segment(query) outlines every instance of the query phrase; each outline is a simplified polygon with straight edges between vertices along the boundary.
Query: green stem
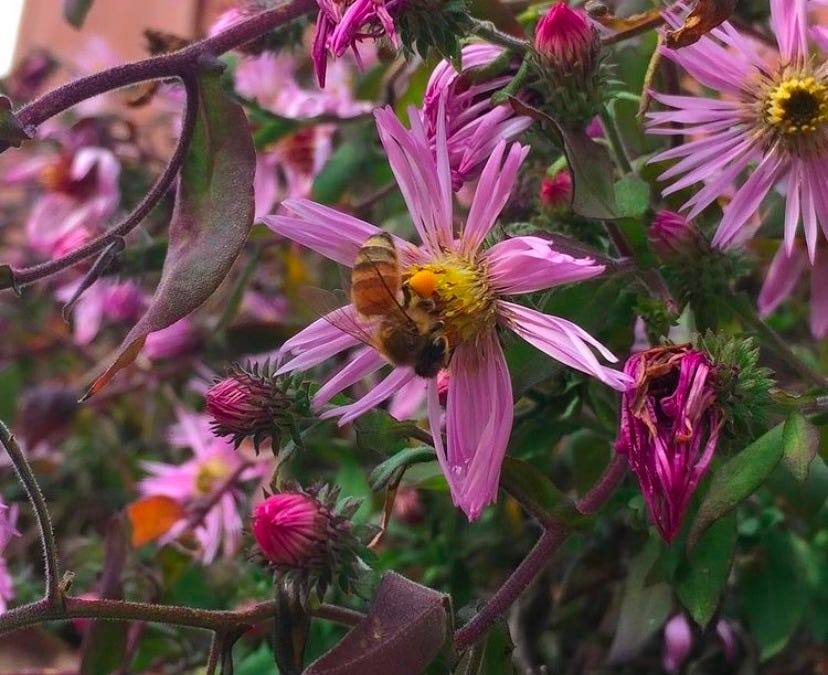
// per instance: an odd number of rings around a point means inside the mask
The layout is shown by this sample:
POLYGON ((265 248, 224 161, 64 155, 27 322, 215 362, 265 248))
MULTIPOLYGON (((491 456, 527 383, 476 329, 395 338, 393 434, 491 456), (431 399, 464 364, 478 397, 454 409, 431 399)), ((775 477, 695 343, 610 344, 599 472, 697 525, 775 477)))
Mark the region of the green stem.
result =
POLYGON ((44 601, 49 608, 62 609, 63 603, 63 594, 60 587, 61 576, 59 570, 59 561, 55 539, 47 506, 42 492, 31 468, 24 454, 11 433, 4 423, 0 422, 0 440, 10 458, 18 477, 22 484, 33 509, 38 525, 44 560, 45 586, 44 601))
POLYGON ((482 38, 491 43, 499 45, 521 55, 525 55, 531 50, 528 41, 519 39, 512 36, 499 30, 490 22, 471 18, 472 26, 472 33, 482 38))
POLYGON ((628 158, 624 147, 613 118, 605 106, 601 108, 600 116, 607 139, 609 142, 615 156, 617 162, 624 174, 632 173, 632 166, 628 158))

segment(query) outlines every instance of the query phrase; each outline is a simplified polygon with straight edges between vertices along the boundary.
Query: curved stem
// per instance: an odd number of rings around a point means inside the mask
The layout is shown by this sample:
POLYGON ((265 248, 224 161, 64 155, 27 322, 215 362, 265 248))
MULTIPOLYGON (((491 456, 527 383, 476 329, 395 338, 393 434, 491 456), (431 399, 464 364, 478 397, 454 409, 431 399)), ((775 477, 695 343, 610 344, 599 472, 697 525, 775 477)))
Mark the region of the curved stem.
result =
POLYGON ((47 506, 42 492, 31 468, 24 454, 13 436, 3 422, 0 422, 0 441, 8 454, 18 477, 22 484, 33 509, 39 529, 44 559, 45 581, 45 593, 43 601, 46 607, 52 610, 63 610, 63 595, 60 584, 59 562, 56 543, 47 506))
POLYGON ((101 251, 117 239, 126 235, 141 222, 164 196, 176 177, 182 164, 190 142, 198 113, 199 101, 198 87, 194 76, 183 77, 186 93, 186 98, 180 135, 173 153, 164 170, 135 209, 122 221, 83 246, 63 256, 50 261, 19 270, 13 270, 13 279, 18 288, 60 272, 101 251))
POLYGON ((623 455, 614 454, 612 459, 597 483, 583 496, 576 503, 576 507, 582 514, 589 515, 596 513, 604 505, 626 475, 627 461, 623 455))
POLYGON ((16 119, 29 132, 43 122, 84 100, 109 91, 145 81, 173 77, 184 77, 195 74, 202 68, 205 61, 245 44, 275 28, 317 8, 315 0, 291 0, 279 6, 259 13, 234 25, 214 36, 198 41, 178 51, 119 66, 73 81, 47 93, 34 101, 20 108, 15 114, 16 119))
POLYGON ((523 55, 527 54, 530 49, 529 43, 525 40, 520 39, 499 30, 490 22, 471 18, 472 24, 472 33, 492 43, 506 48, 518 54, 523 55))

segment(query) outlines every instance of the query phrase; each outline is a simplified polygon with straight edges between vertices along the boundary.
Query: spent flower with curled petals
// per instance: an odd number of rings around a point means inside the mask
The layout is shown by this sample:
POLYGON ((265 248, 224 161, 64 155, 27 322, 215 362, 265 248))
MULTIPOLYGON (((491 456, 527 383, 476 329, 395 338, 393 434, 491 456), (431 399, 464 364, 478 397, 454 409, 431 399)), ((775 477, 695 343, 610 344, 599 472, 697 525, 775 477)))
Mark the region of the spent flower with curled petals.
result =
MULTIPOLYGON (((394 237, 403 279, 415 293, 429 295, 435 320, 441 323, 451 356, 447 366, 446 445, 442 441, 438 377, 428 378, 427 409, 438 458, 455 501, 472 520, 496 498, 499 474, 512 426, 513 400, 511 381, 497 330, 509 329, 534 346, 564 364, 588 374, 621 391, 631 382, 628 376, 600 364, 592 349, 611 362, 616 359, 604 346, 578 326, 562 318, 549 316, 505 298, 595 277, 605 270, 591 258, 578 258, 556 251, 553 242, 533 236, 513 237, 487 248, 482 246, 510 195, 528 148, 500 141, 485 164, 465 223, 455 232, 452 184, 445 124, 439 121, 434 147, 418 115, 411 111, 412 129, 405 128, 389 108, 375 112, 379 135, 422 243, 420 247, 394 237)), ((307 369, 363 343, 350 362, 320 388, 312 401, 317 408, 329 402, 335 395, 389 363, 370 336, 377 330, 376 321, 360 317, 351 304, 320 319, 286 342, 279 351, 284 361, 278 373, 307 369), (358 333, 343 327, 343 323, 360 328, 358 333)), ((310 201, 289 199, 282 205, 288 214, 262 218, 270 229, 344 265, 353 266, 364 241, 382 231, 374 225, 310 201)), ((353 403, 324 411, 323 417, 339 417, 340 425, 349 422, 384 401, 418 376, 410 365, 391 364, 396 367, 370 393, 353 403)))
POLYGON ((717 372, 707 354, 688 345, 657 347, 632 355, 625 364, 625 371, 635 382, 622 396, 621 419, 616 451, 626 457, 637 478, 653 523, 665 541, 672 541, 680 530, 691 498, 712 460, 724 419, 718 403, 715 382, 717 372))
MULTIPOLYGON (((653 92, 653 98, 668 109, 649 113, 648 133, 683 137, 691 140, 656 155, 651 162, 678 160, 658 177, 671 183, 662 193, 671 194, 703 181, 704 185, 681 206, 692 220, 719 197, 728 195, 735 181, 738 185, 729 202, 723 208, 723 216, 712 242, 715 247, 726 248, 740 244, 753 233, 748 222, 774 187, 781 187, 787 196, 784 221, 784 246, 789 255, 793 250, 796 233, 802 221, 809 258, 814 261, 819 230, 828 231, 828 88, 828 60, 824 51, 810 51, 805 0, 771 0, 771 27, 780 51, 770 54, 726 21, 694 44, 676 50, 661 48, 662 56, 680 66, 706 88, 719 93, 719 97, 676 95, 653 92)), ((679 18, 667 12, 668 24, 678 26, 679 18)))

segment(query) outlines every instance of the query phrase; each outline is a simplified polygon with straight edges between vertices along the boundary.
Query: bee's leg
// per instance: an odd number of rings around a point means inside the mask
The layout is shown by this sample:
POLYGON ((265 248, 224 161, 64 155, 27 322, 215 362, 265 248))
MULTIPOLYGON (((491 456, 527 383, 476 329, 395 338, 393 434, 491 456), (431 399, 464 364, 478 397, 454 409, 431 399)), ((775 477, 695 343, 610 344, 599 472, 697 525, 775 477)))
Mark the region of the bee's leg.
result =
POLYGON ((411 301, 412 297, 411 293, 411 289, 408 283, 404 282, 401 286, 403 297, 403 302, 402 307, 407 308, 411 306, 411 301))

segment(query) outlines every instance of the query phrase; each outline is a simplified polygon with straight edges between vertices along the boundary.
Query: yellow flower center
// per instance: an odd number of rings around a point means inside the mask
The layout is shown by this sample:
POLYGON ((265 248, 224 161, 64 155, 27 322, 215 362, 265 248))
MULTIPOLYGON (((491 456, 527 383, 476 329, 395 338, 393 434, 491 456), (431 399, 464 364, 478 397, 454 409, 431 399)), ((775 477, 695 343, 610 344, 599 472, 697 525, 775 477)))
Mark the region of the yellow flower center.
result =
POLYGON ((227 478, 230 474, 230 467, 222 460, 218 458, 213 458, 203 463, 199 468, 196 478, 196 488, 199 493, 203 495, 210 494, 213 490, 214 485, 220 480, 227 478))
POLYGON ((445 333, 452 347, 462 342, 473 340, 482 333, 493 328, 496 322, 496 311, 494 303, 494 293, 487 283, 486 272, 481 266, 454 253, 448 253, 443 257, 430 263, 412 266, 403 273, 403 281, 418 297, 434 302, 433 316, 445 324, 445 333))
POLYGON ((813 134, 828 122, 828 86, 811 75, 801 77, 790 77, 779 82, 768 92, 765 115, 767 123, 786 135, 813 134))

